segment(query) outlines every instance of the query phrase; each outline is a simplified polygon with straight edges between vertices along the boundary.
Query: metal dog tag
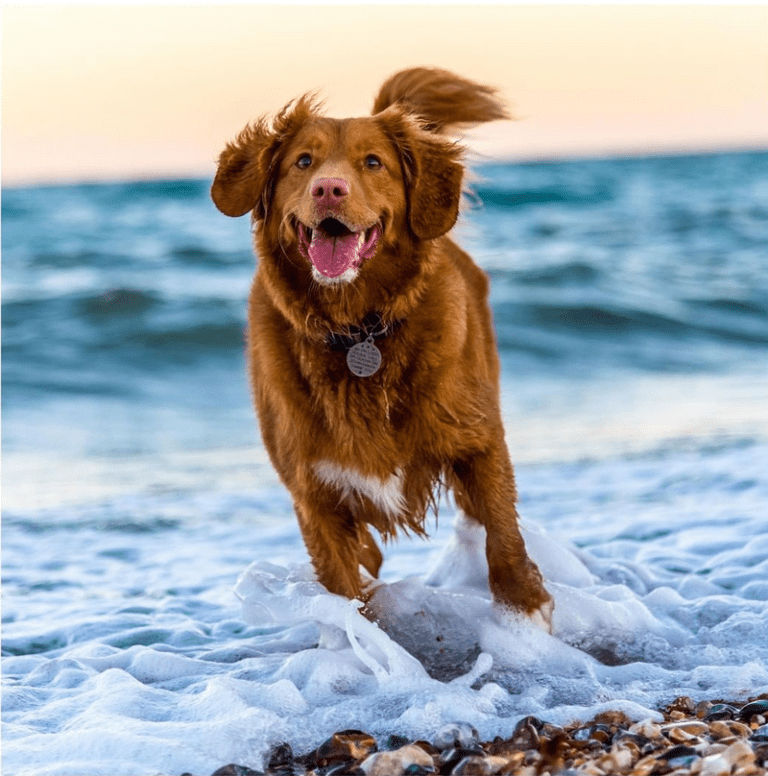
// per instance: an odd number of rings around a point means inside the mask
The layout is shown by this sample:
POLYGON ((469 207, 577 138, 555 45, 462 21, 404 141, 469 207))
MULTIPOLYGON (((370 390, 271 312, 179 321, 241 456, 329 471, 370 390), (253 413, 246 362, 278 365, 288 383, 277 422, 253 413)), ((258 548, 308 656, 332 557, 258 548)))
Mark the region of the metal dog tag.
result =
POLYGON ((348 367, 352 373, 359 377, 367 377, 376 373, 380 367, 382 358, 381 353, 374 343, 373 337, 369 336, 365 341, 354 345, 349 350, 347 354, 347 363, 348 367))

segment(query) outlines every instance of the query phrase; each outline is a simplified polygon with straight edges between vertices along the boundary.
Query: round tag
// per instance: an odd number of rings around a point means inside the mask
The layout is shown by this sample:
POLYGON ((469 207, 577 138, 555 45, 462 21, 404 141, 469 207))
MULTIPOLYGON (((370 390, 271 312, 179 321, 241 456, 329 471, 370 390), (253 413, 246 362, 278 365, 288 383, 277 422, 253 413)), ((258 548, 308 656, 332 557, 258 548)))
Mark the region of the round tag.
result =
POLYGON ((381 364, 382 357, 380 351, 375 345, 372 337, 368 337, 365 341, 352 346, 347 353, 347 363, 348 367, 352 373, 359 377, 367 377, 372 375, 377 372, 381 364))

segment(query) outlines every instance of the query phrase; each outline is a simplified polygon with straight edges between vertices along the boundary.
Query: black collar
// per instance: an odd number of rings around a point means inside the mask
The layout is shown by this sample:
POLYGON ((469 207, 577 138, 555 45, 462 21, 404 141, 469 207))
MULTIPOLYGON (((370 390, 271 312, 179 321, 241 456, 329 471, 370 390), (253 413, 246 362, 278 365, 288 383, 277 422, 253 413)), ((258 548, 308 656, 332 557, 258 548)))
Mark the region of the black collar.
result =
POLYGON ((380 313, 371 311, 363 320, 360 326, 349 326, 343 333, 335 332, 328 333, 325 340, 327 345, 332 351, 341 352, 347 351, 355 345, 371 336, 375 340, 384 338, 403 323, 403 319, 388 324, 384 322, 380 313))

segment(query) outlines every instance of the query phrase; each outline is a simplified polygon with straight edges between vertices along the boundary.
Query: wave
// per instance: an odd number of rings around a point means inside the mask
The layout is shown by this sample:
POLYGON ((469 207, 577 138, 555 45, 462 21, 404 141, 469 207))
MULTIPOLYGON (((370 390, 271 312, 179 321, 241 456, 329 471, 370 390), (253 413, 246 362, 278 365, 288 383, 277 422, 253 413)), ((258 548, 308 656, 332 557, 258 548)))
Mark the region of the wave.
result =
POLYGON ((632 333, 644 333, 650 336, 664 336, 683 337, 696 335, 745 345, 768 346, 768 309, 757 304, 734 301, 730 303, 738 313, 722 317, 722 323, 704 319, 696 312, 703 307, 709 309, 706 302, 702 305, 692 304, 685 317, 675 317, 641 309, 635 309, 618 305, 611 307, 594 303, 571 304, 533 303, 518 303, 512 302, 497 304, 494 308, 497 325, 503 326, 510 323, 526 324, 545 330, 558 330, 574 334, 584 335, 609 333, 614 336, 632 333))
POLYGON ((507 302, 494 306, 498 346, 506 370, 517 373, 521 370, 520 357, 525 360, 524 369, 556 369, 561 376, 605 369, 626 369, 651 373, 719 372, 725 369, 740 369, 751 363, 765 363, 768 344, 768 310, 740 321, 733 315, 718 323, 698 317, 695 308, 683 310, 680 317, 621 306, 610 306, 590 303, 566 304, 507 302))
MULTIPOLYGON (((569 264, 536 272, 494 272, 493 311, 499 349, 504 360, 522 355, 545 366, 555 364, 565 371, 584 363, 617 365, 656 371, 710 369, 720 360, 760 358, 768 346, 768 304, 759 299, 720 298, 658 303, 657 308, 632 304, 631 298, 608 298, 594 290, 599 271, 586 265, 569 264)), ((20 388, 49 392, 100 394, 127 390, 121 375, 126 370, 149 377, 159 371, 171 374, 216 359, 234 366, 244 358, 246 320, 244 301, 164 294, 160 291, 122 287, 99 293, 73 293, 56 297, 8 301, 3 308, 3 384, 6 389, 20 388)))
POLYGON ((609 188, 577 189, 560 186, 555 187, 545 186, 538 188, 519 188, 499 186, 480 185, 474 186, 472 194, 481 202, 484 207, 491 208, 516 209, 531 205, 545 205, 558 204, 572 206, 594 205, 609 201, 614 197, 609 188))
POLYGON ((560 265, 521 271, 491 269, 488 273, 492 281, 498 278, 501 282, 510 281, 518 285, 545 286, 586 285, 594 284, 599 281, 603 273, 598 268, 583 262, 567 262, 560 265))
POLYGON ((231 362, 242 359, 245 342, 243 305, 227 300, 194 296, 187 298, 167 296, 158 291, 116 287, 102 293, 72 293, 58 296, 6 301, 3 307, 3 388, 15 395, 14 389, 47 393, 80 393, 94 395, 124 394, 136 390, 135 378, 142 376, 148 378, 162 370, 170 376, 192 366, 206 363, 212 358, 231 362), (135 380, 125 380, 126 372, 130 372, 135 380))
MULTIPOLYGON (((765 203, 768 154, 727 154, 714 156, 483 166, 474 193, 483 206, 468 213, 468 234, 458 236, 491 277, 491 298, 502 356, 566 370, 579 363, 647 369, 723 369, 763 354, 768 344, 768 208, 765 203)), ((242 359, 246 299, 254 265, 248 223, 220 216, 208 196, 209 180, 181 180, 114 184, 10 189, 3 196, 3 384, 50 391, 107 390, 116 365, 150 377, 159 369, 182 376, 184 368, 212 359, 242 359)))

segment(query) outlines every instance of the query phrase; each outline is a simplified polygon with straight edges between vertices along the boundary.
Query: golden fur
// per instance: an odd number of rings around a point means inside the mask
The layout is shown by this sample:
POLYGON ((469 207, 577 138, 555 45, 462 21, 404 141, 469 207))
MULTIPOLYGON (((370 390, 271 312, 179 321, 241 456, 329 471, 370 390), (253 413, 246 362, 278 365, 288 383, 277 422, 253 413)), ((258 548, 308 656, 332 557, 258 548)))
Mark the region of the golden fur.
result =
POLYGON ((515 485, 499 409, 499 366, 489 306, 487 277, 447 235, 457 219, 463 175, 462 149, 443 135, 444 129, 506 117, 493 90, 438 69, 416 68, 397 73, 381 87, 371 116, 342 120, 324 117, 308 95, 285 107, 270 124, 265 119, 248 126, 222 152, 211 194, 217 207, 230 217, 252 213, 259 264, 250 294, 248 347, 253 393, 264 442, 279 475, 291 494, 306 545, 320 582, 332 593, 366 599, 359 565, 376 577, 383 558, 368 529, 373 526, 386 540, 400 529, 424 534, 424 518, 439 482, 452 490, 459 508, 486 528, 490 588, 497 602, 550 623, 552 605, 536 565, 528 558, 517 524, 515 485), (373 311, 388 331, 374 342, 382 355, 381 369, 369 377, 356 377, 347 366, 346 355, 329 347, 329 335, 356 332, 373 311), (353 254, 345 275, 327 267, 329 255, 308 240, 338 245, 331 228, 376 248, 372 255, 353 254))

